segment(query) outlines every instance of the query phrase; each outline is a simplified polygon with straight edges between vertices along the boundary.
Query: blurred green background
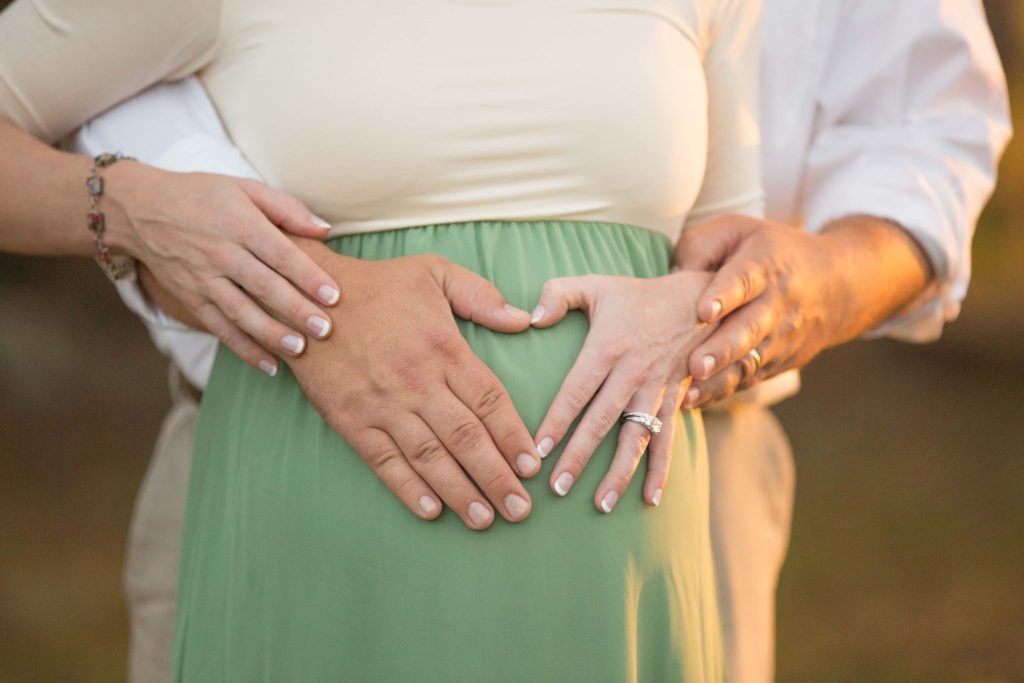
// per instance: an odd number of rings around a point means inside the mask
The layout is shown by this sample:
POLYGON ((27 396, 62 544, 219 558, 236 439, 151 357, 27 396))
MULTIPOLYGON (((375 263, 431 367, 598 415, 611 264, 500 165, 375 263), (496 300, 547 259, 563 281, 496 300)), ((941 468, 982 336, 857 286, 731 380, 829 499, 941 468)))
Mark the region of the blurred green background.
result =
MULTIPOLYGON (((975 277, 962 315, 937 344, 915 347, 884 341, 855 343, 824 355, 805 371, 802 394, 778 407, 798 455, 798 485, 792 544, 778 593, 779 681, 869 681, 994 683, 1024 681, 1024 232, 1018 221, 1019 198, 1024 189, 1024 143, 1014 143, 1004 161, 1000 187, 983 220, 975 244, 975 277)), ((164 360, 150 346, 145 330, 122 306, 94 264, 82 261, 0 256, 0 682, 115 681, 124 677, 128 629, 120 582, 129 512, 167 402, 164 360)), ((1006 64, 1017 111, 1024 111, 1024 6, 1017 0, 985 3, 1006 64)))

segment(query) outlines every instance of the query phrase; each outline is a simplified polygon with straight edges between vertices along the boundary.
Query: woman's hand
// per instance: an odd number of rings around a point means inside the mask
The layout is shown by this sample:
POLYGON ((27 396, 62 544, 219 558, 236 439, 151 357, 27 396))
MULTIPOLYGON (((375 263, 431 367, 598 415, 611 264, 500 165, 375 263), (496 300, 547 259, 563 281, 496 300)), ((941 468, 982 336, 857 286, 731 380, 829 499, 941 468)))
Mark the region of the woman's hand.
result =
POLYGON ((416 256, 369 262, 336 254, 322 245, 314 243, 304 246, 342 286, 343 297, 336 310, 340 322, 330 339, 289 362, 308 398, 329 425, 350 444, 396 496, 417 516, 431 520, 441 513, 443 500, 471 529, 484 529, 494 521, 494 506, 507 521, 519 522, 530 513, 531 499, 515 474, 528 478, 540 470, 540 459, 530 434, 517 413, 506 390, 491 370, 474 354, 456 325, 454 314, 500 332, 521 332, 530 326, 530 314, 507 305, 498 290, 485 279, 438 256, 416 256))
POLYGON ((853 216, 834 221, 821 234, 810 234, 783 224, 742 216, 724 216, 686 230, 676 248, 676 263, 686 270, 717 270, 713 280, 699 299, 698 310, 702 320, 721 323, 717 330, 693 352, 688 365, 694 378, 683 405, 688 408, 710 405, 786 370, 803 367, 825 349, 854 339, 906 306, 918 296, 933 277, 929 261, 909 233, 893 223, 873 217, 853 216))
POLYGON ((248 363, 272 375, 277 371, 276 353, 296 357, 306 348, 306 332, 320 339, 330 334, 331 320, 310 298, 330 307, 338 301, 340 291, 334 279, 289 240, 281 230, 300 236, 322 239, 330 227, 295 198, 252 180, 202 173, 170 173, 125 160, 106 169, 105 210, 119 212, 108 223, 108 242, 145 263, 155 278, 211 332, 248 363))
POLYGON ((596 507, 609 514, 628 485, 646 448, 650 447, 643 497, 648 504, 658 505, 668 475, 674 419, 688 383, 687 359, 690 351, 707 333, 696 316, 696 299, 711 279, 710 273, 682 272, 658 278, 646 279, 592 275, 552 279, 545 284, 532 324, 539 328, 554 326, 570 309, 581 309, 590 320, 590 330, 578 357, 537 432, 537 445, 544 456, 563 440, 575 418, 587 409, 552 473, 551 486, 557 495, 566 496, 604 437, 617 425, 623 412, 638 411, 658 416, 664 429, 653 437, 645 427, 633 422, 623 423, 614 460, 594 496, 596 507))

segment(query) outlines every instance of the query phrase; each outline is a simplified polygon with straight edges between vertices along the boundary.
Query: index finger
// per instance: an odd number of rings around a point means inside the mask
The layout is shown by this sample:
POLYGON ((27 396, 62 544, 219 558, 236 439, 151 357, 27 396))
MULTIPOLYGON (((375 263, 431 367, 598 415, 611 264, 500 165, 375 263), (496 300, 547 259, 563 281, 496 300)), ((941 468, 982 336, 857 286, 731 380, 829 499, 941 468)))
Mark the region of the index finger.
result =
POLYGON ((768 284, 764 266, 759 262, 749 258, 739 257, 725 263, 717 273, 699 298, 697 306, 699 318, 706 322, 715 322, 758 297, 764 292, 768 284))
POLYGON ((265 264, 291 282, 312 298, 330 307, 337 303, 340 297, 340 292, 337 284, 313 259, 264 218, 260 218, 261 226, 253 229, 253 235, 244 246, 265 264))

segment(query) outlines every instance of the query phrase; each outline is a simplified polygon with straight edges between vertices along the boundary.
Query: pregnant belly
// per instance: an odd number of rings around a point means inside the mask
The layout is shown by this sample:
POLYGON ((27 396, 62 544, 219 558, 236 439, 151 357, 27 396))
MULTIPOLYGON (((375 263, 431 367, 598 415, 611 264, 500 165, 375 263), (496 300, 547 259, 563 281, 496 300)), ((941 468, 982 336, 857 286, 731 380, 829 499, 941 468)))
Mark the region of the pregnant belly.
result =
MULTIPOLYGON (((192 475, 182 586, 201 614, 203 599, 234 605, 234 611, 204 617, 265 644, 272 631, 275 649, 303 648, 303 639, 324 630, 386 658, 381 643, 399 641, 442 650, 479 635, 481 619, 498 620, 503 630, 513 618, 519 650, 550 647, 550 640, 585 621, 591 638, 621 644, 623 631, 646 599, 658 604, 664 639, 704 609, 710 572, 706 457, 699 415, 677 414, 670 478, 660 508, 645 507, 641 495, 644 465, 611 516, 597 511, 591 498, 614 453, 617 429, 604 440, 570 495, 559 499, 547 486, 558 450, 546 460, 541 474, 524 483, 534 502, 532 516, 517 525, 498 519, 487 532, 472 532, 450 511, 431 523, 418 520, 399 503, 355 453, 309 406, 290 372, 267 379, 222 348, 204 401, 192 475), (285 622, 270 629, 262 614, 285 622)), ((418 228, 397 234, 345 237, 334 247, 363 258, 385 258, 429 247, 493 279, 512 303, 530 309, 546 277, 592 271, 653 276, 666 256, 621 226, 599 226, 602 235, 578 234, 581 229, 554 224, 538 227, 531 224, 481 232, 474 228, 418 228)), ((554 328, 503 336, 464 322, 459 326, 472 348, 499 376, 530 431, 534 432, 584 342, 588 326, 583 315, 572 314, 554 328)))

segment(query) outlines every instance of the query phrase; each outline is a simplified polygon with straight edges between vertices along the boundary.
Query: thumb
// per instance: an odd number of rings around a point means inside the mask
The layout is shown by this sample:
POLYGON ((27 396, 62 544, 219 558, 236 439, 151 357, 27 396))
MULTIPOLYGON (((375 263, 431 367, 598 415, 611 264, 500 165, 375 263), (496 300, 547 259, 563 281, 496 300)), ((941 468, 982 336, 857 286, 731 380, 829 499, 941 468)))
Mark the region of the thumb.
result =
POLYGON ((685 230, 680 237, 674 252, 674 262, 684 270, 716 270, 736 251, 747 236, 757 229, 760 224, 759 220, 748 216, 738 215, 723 215, 695 225, 685 230))
POLYGON ((498 289, 488 280, 476 273, 448 261, 444 261, 440 275, 440 283, 454 313, 458 316, 495 331, 511 333, 520 332, 528 328, 530 324, 530 314, 507 303, 498 289))
POLYGON ((248 179, 240 181, 240 185, 259 210, 273 223, 282 229, 294 235, 322 240, 328 236, 331 225, 315 215, 297 198, 269 187, 262 183, 248 179))
POLYGON ((538 304, 532 314, 532 326, 538 328, 544 328, 549 327, 561 321, 569 310, 578 309, 585 311, 589 311, 595 284, 594 276, 553 278, 547 281, 544 286, 538 304))

